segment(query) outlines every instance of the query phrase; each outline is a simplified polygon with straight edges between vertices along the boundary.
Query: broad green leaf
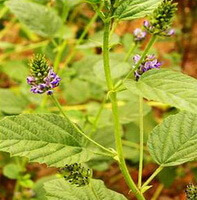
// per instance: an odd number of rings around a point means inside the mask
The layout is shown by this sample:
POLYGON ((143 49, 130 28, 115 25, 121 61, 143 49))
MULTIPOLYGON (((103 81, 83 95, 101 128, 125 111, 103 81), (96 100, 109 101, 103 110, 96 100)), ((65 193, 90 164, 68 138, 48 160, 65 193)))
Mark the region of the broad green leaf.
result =
POLYGON ((89 185, 82 187, 77 187, 68 183, 62 178, 61 178, 44 183, 44 188, 46 192, 46 196, 48 200, 96 200, 100 199, 101 200, 126 200, 126 198, 122 195, 106 188, 104 184, 101 180, 91 180, 90 185, 89 185))
POLYGON ((160 165, 165 166, 172 166, 179 165, 186 162, 193 160, 197 157, 197 115, 191 113, 183 112, 178 113, 180 114, 173 115, 165 119, 163 123, 154 128, 148 140, 148 145, 149 151, 154 160, 160 165))
POLYGON ((154 69, 156 70, 151 70, 145 73, 142 76, 138 82, 130 80, 125 83, 125 86, 131 91, 136 94, 140 94, 141 95, 145 98, 149 100, 159 101, 160 102, 179 108, 179 109, 188 111, 196 113, 197 111, 197 81, 193 78, 178 72, 175 72, 170 70, 162 69, 158 70, 154 69))
POLYGON ((54 36, 56 32, 60 29, 62 25, 62 21, 60 17, 57 15, 55 11, 42 5, 35 3, 23 0, 11 0, 6 2, 6 6, 10 9, 11 12, 15 14, 17 18, 31 30, 40 35, 44 37, 49 37, 54 36))
POLYGON ((45 163, 49 166, 61 167, 65 165, 66 163, 83 162, 89 161, 95 154, 90 150, 83 147, 85 140, 81 134, 70 121, 58 115, 52 114, 22 114, 17 116, 7 117, 0 121, 0 151, 4 151, 8 152, 13 156, 24 156, 28 158, 32 162, 36 162, 45 163))
POLYGON ((152 13, 155 8, 163 1, 161 0, 122 0, 117 8, 114 13, 114 17, 118 19, 119 20, 130 20, 138 18, 141 18, 146 16, 152 13))
POLYGON ((23 97, 15 93, 8 89, 0 89, 0 111, 1 111, 8 114, 19 114, 26 108, 28 101, 23 97))

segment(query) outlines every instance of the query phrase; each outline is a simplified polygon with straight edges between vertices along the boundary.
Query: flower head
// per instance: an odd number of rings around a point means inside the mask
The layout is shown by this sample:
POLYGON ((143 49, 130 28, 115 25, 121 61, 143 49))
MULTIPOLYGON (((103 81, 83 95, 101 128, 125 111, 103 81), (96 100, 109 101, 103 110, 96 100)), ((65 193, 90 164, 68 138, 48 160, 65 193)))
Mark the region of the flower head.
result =
POLYGON ((59 172, 64 176, 65 180, 69 181, 72 184, 74 184, 78 186, 78 187, 88 185, 90 180, 89 181, 90 177, 91 179, 92 173, 90 169, 86 169, 79 164, 77 163, 76 163, 69 165, 65 165, 65 167, 60 169, 59 172))
POLYGON ((144 26, 146 29, 148 31, 153 34, 163 36, 170 36, 174 34, 174 30, 170 29, 170 25, 171 27, 173 17, 177 9, 176 6, 178 5, 171 0, 165 0, 158 6, 160 7, 156 8, 150 18, 150 21, 144 21, 144 26))
POLYGON ((188 200, 196 200, 197 198, 197 186, 192 185, 194 184, 189 184, 187 187, 186 191, 186 195, 188 200))
POLYGON ((143 41, 141 40, 145 39, 147 33, 141 29, 140 28, 136 28, 133 33, 134 35, 134 40, 137 41, 143 41))
MULTIPOLYGON (((136 80, 139 80, 140 76, 147 71, 153 69, 159 69, 161 65, 160 61, 159 63, 158 61, 155 56, 156 55, 147 55, 145 59, 141 64, 139 67, 134 73, 136 80)), ((135 55, 133 58, 134 63, 137 64, 141 57, 140 55, 135 55)))
POLYGON ((33 59, 30 64, 31 76, 28 76, 27 78, 27 82, 31 87, 31 92, 37 94, 42 94, 46 92, 49 95, 53 94, 53 90, 52 89, 58 86, 61 80, 59 76, 53 71, 52 67, 49 66, 45 58, 41 55, 36 55, 33 59))

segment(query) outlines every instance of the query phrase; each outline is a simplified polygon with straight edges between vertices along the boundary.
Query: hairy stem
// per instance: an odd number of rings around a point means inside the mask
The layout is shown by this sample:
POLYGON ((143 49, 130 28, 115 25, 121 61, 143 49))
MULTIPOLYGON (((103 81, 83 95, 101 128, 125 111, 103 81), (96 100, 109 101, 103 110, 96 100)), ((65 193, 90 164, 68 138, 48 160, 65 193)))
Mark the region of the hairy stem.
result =
POLYGON ((143 154, 144 148, 143 150, 144 146, 144 132, 143 128, 144 130, 143 123, 143 100, 142 96, 139 96, 139 116, 140 132, 140 154, 139 165, 138 180, 138 188, 141 188, 142 181, 142 177, 143 163, 143 154))
POLYGON ((71 52, 66 59, 66 60, 64 64, 66 66, 70 63, 75 55, 78 44, 79 46, 83 41, 83 40, 88 32, 90 28, 96 20, 98 17, 98 13, 95 13, 95 14, 87 25, 79 38, 76 43, 71 52))
MULTIPOLYGON (((118 105, 117 101, 116 92, 111 92, 110 98, 112 105, 112 109, 114 124, 114 130, 116 146, 117 151, 118 155, 118 160, 120 168, 124 176, 125 180, 133 193, 135 193, 136 196, 138 200, 143 200, 145 199, 136 186, 133 180, 130 175, 126 165, 124 157, 123 152, 121 137, 121 125, 119 120, 118 105)), ((105 74, 107 85, 109 92, 112 91, 113 91, 113 82, 111 77, 111 73, 109 59, 109 43, 110 25, 110 21, 107 19, 105 22, 104 27, 103 46, 103 61, 105 74)))
POLYGON ((58 47, 58 51, 55 58, 54 65, 54 71, 57 72, 59 67, 60 61, 61 63, 62 55, 67 44, 67 40, 64 40, 60 46, 58 47))

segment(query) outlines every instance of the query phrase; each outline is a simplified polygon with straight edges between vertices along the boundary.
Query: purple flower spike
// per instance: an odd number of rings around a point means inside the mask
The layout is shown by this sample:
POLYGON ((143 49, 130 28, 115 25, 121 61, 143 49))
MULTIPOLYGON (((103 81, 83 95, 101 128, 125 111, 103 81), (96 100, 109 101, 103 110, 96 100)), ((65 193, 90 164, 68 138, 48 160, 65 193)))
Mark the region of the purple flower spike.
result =
MULTIPOLYGON (((134 75, 137 81, 138 81, 141 75, 147 71, 153 69, 159 69, 161 65, 160 61, 159 63, 158 61, 155 56, 156 55, 147 55, 145 59, 141 64, 138 69, 134 72, 134 75)), ((141 57, 142 56, 137 55, 136 54, 133 58, 135 64, 137 64, 141 57)))
POLYGON ((144 31, 143 32, 140 28, 136 28, 138 29, 135 29, 133 33, 134 35, 134 40, 136 41, 140 41, 144 39, 145 39, 147 33, 144 31))

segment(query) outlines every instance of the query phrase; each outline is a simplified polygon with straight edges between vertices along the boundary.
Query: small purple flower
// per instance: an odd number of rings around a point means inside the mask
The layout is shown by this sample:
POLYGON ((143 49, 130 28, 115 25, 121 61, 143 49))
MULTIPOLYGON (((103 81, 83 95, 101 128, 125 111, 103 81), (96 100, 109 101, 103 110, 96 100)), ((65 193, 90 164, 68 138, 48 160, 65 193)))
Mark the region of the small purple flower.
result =
POLYGON ((167 36, 171 36, 175 34, 175 30, 173 29, 171 29, 167 31, 166 34, 167 36))
POLYGON ((27 82, 29 85, 33 85, 35 82, 36 81, 34 77, 30 76, 27 77, 27 82))
POLYGON ((146 20, 143 22, 144 27, 148 29, 150 26, 150 22, 146 20))
POLYGON ((52 95, 53 93, 52 89, 58 86, 61 80, 59 76, 54 72, 52 68, 51 67, 48 73, 45 78, 39 79, 34 78, 36 77, 31 76, 27 77, 27 83, 32 86, 30 91, 35 94, 42 94, 46 92, 47 92, 48 95, 52 95))
POLYGON ((137 56, 136 54, 133 58, 134 63, 137 64, 141 57, 141 56, 137 54, 137 56))
MULTIPOLYGON (((139 67, 134 73, 136 80, 139 80, 140 76, 147 71, 153 69, 159 69, 161 65, 160 61, 159 63, 158 61, 155 56, 156 55, 147 55, 145 59, 141 64, 139 67)), ((142 56, 137 55, 136 54, 133 58, 135 64, 137 64, 139 61, 141 57, 142 56)))
POLYGON ((140 41, 144 39, 145 39, 147 33, 144 31, 141 30, 143 29, 138 28, 136 29, 135 29, 133 33, 134 35, 134 40, 136 41, 140 41))

